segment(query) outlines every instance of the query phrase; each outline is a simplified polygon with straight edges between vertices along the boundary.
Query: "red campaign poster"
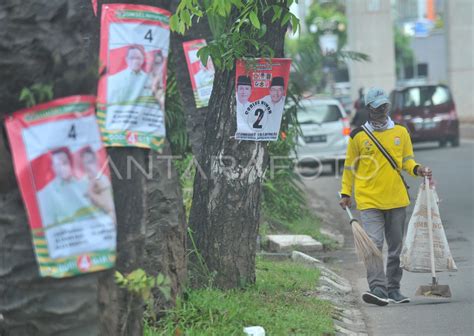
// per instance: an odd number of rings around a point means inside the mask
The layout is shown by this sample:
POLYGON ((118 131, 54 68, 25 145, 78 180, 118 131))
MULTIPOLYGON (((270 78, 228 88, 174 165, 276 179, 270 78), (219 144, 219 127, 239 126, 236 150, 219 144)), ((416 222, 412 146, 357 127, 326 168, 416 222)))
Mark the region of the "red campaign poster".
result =
POLYGON ((206 42, 203 38, 198 40, 189 41, 183 43, 183 49, 186 57, 188 69, 189 72, 197 108, 207 107, 212 92, 215 70, 210 56, 205 67, 197 55, 197 53, 202 47, 206 46, 206 42))
POLYGON ((165 132, 165 105, 166 73, 169 48, 169 22, 170 12, 156 7, 139 5, 119 4, 102 5, 100 54, 101 74, 98 90, 98 109, 97 114, 104 142, 108 146, 133 146, 160 150, 164 142, 165 132))
POLYGON ((276 141, 278 138, 282 116, 283 115, 291 63, 291 59, 276 58, 272 59, 258 59, 249 61, 237 60, 236 65, 236 80, 235 85, 236 97, 237 127, 235 139, 240 140, 263 141, 276 141))
POLYGON ((95 96, 72 96, 18 111, 8 118, 5 123, 13 157, 15 172, 27 213, 32 234, 33 242, 41 276, 45 276, 61 278, 105 269, 113 267, 115 262, 116 234, 115 213, 111 183, 106 152, 103 145, 95 114, 95 96))

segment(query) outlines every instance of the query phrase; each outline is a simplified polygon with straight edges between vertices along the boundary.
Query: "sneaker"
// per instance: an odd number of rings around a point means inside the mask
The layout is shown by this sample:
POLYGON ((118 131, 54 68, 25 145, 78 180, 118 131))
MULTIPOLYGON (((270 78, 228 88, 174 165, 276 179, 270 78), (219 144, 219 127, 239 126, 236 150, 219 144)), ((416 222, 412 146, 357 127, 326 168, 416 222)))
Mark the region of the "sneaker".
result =
POLYGON ((399 289, 393 289, 395 290, 390 290, 388 296, 388 301, 392 303, 409 303, 411 299, 402 295, 399 289))
POLYGON ((365 293, 362 296, 363 301, 370 304, 374 304, 380 306, 384 306, 388 304, 389 302, 386 294, 382 289, 377 287, 372 290, 365 293))

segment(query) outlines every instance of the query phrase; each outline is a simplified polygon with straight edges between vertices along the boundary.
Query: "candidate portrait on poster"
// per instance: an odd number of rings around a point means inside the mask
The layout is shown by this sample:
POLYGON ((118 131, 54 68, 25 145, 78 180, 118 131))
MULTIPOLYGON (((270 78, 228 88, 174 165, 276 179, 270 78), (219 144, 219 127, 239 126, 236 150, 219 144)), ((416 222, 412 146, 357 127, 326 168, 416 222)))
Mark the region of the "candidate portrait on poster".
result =
POLYGON ((148 74, 141 68, 144 66, 146 57, 145 56, 144 47, 139 45, 131 45, 126 48, 126 53, 124 58, 126 66, 126 68, 112 75, 107 78, 107 100, 109 104, 135 104, 140 97, 152 93, 145 91, 145 85, 148 80, 148 74))

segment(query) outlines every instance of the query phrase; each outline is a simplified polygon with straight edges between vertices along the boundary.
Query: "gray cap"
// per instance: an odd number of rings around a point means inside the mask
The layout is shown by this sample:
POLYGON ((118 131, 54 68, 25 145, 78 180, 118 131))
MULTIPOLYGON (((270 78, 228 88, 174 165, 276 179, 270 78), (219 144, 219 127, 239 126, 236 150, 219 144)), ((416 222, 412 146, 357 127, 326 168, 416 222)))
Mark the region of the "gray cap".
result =
POLYGON ((377 108, 382 105, 385 104, 390 104, 390 101, 387 96, 383 89, 371 87, 368 91, 365 96, 365 105, 373 108, 377 108))

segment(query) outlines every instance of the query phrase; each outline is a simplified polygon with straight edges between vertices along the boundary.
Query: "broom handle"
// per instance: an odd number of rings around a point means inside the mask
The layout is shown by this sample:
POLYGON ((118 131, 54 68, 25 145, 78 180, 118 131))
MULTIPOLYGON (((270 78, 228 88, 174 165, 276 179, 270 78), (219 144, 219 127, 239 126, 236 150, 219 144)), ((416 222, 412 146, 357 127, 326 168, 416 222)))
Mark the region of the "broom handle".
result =
POLYGON ((433 235, 432 210, 431 207, 431 194, 430 183, 428 177, 425 176, 425 184, 427 199, 427 206, 428 228, 429 235, 430 251, 431 267, 432 277, 432 284, 436 286, 436 281, 435 260, 434 256, 433 235))

